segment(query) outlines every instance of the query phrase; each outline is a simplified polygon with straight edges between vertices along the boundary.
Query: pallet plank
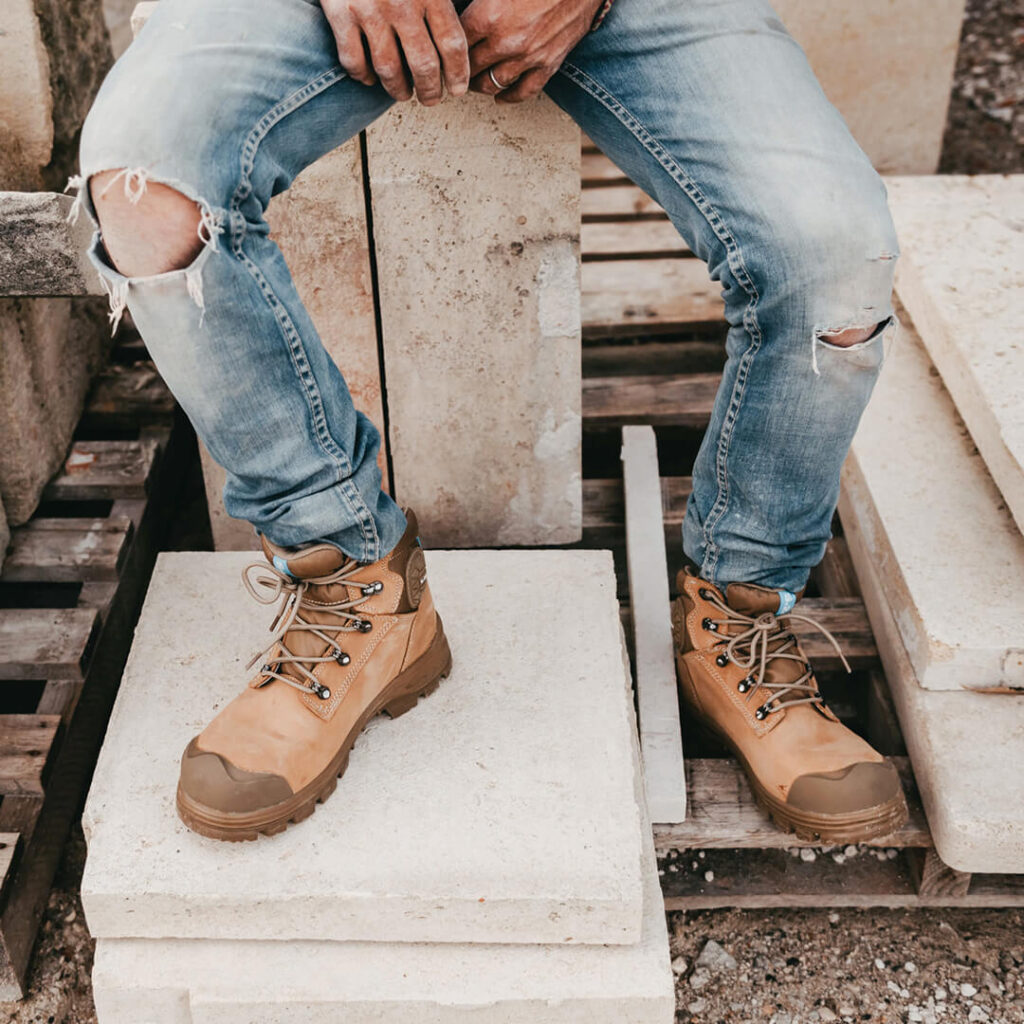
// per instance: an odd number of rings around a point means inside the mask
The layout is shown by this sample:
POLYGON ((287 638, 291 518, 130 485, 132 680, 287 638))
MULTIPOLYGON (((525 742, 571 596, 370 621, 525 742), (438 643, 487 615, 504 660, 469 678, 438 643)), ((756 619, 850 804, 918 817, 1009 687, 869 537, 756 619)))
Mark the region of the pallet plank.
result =
POLYGON ((15 609, 0 610, 0 679, 82 679, 97 629, 98 617, 94 609, 15 609))
POLYGON ((137 361, 129 364, 109 363, 94 380, 83 411, 81 425, 91 431, 113 431, 135 429, 142 425, 171 423, 175 408, 175 399, 151 362, 137 361))
POLYGON ((674 227, 667 219, 584 222, 581 228, 581 253, 584 261, 615 259, 685 258, 692 255, 688 247, 674 227))
POLYGON ((632 185, 631 181, 618 166, 602 153, 598 152, 581 153, 581 184, 584 189, 588 188, 592 182, 604 185, 611 183, 621 183, 625 185, 632 185))
POLYGON ((118 516, 105 519, 65 518, 45 518, 30 520, 27 524, 12 531, 11 548, 4 563, 0 578, 4 582, 75 582, 116 580, 131 538, 133 527, 130 519, 118 516))
MULTIPOLYGON (((583 480, 583 529, 591 529, 623 527, 625 520, 625 509, 623 481, 615 478, 591 478, 583 480)), ((692 488, 692 478, 688 476, 660 477, 661 506, 664 523, 674 529, 681 525, 687 501, 692 488)))
MULTIPOLYGON (((870 624, 862 601, 857 598, 806 598, 800 602, 795 611, 816 620, 833 634, 853 669, 879 667, 879 656, 870 624)), ((790 623, 805 652, 819 670, 838 670, 842 668, 840 660, 826 637, 809 625, 794 619, 790 623)))
POLYGON ((581 307, 584 338, 672 332, 697 324, 721 322, 725 314, 719 285, 710 279, 706 266, 701 260, 689 258, 659 258, 640 260, 603 260, 583 264, 581 275, 581 307))
POLYGON ((15 832, 0 833, 0 903, 2 903, 7 891, 10 882, 12 865, 19 844, 20 836, 15 832))
POLYGON ((622 437, 627 561, 636 676, 637 707, 646 796, 652 822, 679 822, 686 818, 686 784, 674 652, 669 611, 667 558, 662 511, 662 496, 655 435, 651 426, 624 427, 622 437))
POLYGON ((662 207, 641 189, 635 185, 624 186, 610 186, 592 187, 583 190, 581 196, 581 213, 584 223, 594 223, 602 221, 620 221, 630 219, 668 220, 667 215, 662 207))
MULTIPOLYGON (((688 820, 675 824, 659 824, 655 826, 655 844, 659 854, 674 849, 787 849, 801 844, 793 835, 780 830, 758 806, 743 770, 733 758, 688 758, 686 763, 688 820)), ((871 840, 867 845, 886 848, 931 847, 931 838, 908 760, 899 758, 894 760, 902 778, 910 812, 908 823, 894 835, 871 840)))
POLYGON ((44 792, 44 775, 61 722, 60 715, 0 714, 0 796, 42 796, 44 792))
POLYGON ((147 438, 133 441, 76 441, 60 473, 50 482, 44 493, 44 500, 109 500, 115 498, 142 498, 146 496, 159 451, 159 445, 155 439, 147 438))
POLYGON ((631 424, 649 424, 653 426, 684 426, 703 429, 708 423, 721 378, 716 372, 703 374, 649 375, 622 377, 595 377, 584 380, 582 401, 584 424, 589 427, 615 428, 631 424))

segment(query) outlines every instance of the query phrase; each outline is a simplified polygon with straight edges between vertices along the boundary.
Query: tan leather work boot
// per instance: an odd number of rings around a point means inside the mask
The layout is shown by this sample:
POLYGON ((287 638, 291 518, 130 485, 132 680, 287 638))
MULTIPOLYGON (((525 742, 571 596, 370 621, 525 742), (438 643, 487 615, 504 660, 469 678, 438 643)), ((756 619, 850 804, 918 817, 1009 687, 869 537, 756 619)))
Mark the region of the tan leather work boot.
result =
POLYGON ((309 816, 333 791, 347 765, 350 750, 367 722, 381 710, 393 718, 413 708, 420 697, 433 692, 452 667, 449 647, 429 590, 415 515, 407 510, 408 529, 389 555, 367 565, 353 561, 333 545, 319 544, 298 549, 282 549, 262 539, 267 562, 250 564, 242 575, 251 595, 266 605, 282 599, 272 642, 249 663, 261 666, 246 690, 227 705, 184 751, 177 795, 178 811, 186 826, 213 839, 250 840, 261 834, 272 835, 309 816))
POLYGON ((821 698, 812 670, 788 624, 790 617, 804 620, 823 632, 843 656, 831 634, 812 619, 779 608, 781 601, 792 607, 792 594, 752 584, 730 584, 724 597, 718 588, 685 570, 678 575, 679 596, 672 607, 678 683, 688 712, 729 746, 744 767, 757 800, 780 827, 811 843, 853 843, 893 833, 907 820, 906 802, 895 767, 837 719, 821 698))

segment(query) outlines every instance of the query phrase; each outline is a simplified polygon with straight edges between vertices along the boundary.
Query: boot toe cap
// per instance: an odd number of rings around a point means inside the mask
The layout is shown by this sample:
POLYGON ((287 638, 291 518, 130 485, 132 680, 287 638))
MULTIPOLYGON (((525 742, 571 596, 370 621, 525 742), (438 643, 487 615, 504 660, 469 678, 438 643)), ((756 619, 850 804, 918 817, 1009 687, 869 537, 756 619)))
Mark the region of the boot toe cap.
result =
POLYGON ((179 789, 189 800, 211 810, 226 814, 236 814, 259 811, 279 804, 293 797, 292 788, 284 778, 274 773, 249 771, 237 767, 220 754, 200 748, 196 739, 192 739, 182 756, 179 789))
POLYGON ((870 762, 866 761, 852 764, 836 771, 811 773, 799 777, 792 783, 785 802, 792 808, 808 814, 819 815, 849 814, 869 810, 902 801, 902 789, 898 773, 890 761, 870 762))

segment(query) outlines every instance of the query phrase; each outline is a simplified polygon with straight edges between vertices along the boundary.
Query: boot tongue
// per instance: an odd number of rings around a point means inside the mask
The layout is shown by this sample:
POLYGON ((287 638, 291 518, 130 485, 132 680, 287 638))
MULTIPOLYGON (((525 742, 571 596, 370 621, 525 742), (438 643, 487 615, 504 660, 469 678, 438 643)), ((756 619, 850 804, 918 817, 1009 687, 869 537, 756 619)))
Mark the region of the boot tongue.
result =
POLYGON ((767 612, 783 615, 792 610, 796 602, 798 596, 788 591, 770 588, 748 583, 730 583, 726 589, 726 603, 733 609, 745 615, 755 617, 767 612))

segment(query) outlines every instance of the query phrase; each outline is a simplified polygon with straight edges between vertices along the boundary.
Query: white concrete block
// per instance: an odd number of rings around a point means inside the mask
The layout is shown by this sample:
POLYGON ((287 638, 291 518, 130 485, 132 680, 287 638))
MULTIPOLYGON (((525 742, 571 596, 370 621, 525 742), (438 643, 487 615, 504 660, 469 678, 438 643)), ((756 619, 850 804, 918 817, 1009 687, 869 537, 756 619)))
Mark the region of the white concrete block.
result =
POLYGON ((912 325, 907 323, 888 353, 881 379, 864 415, 842 475, 847 493, 845 520, 859 527, 916 675, 925 689, 1024 690, 1024 541, 959 418, 912 325))
POLYGON ((0 179, 6 188, 29 188, 38 185, 34 175, 49 162, 54 138, 53 107, 50 85, 50 59, 43 41, 39 18, 33 0, 5 0, 0 35, 0 179))
POLYGON ((878 169, 886 173, 931 174, 938 167, 964 8, 964 0, 863 0, 855 4, 823 3, 818 0, 774 0, 773 6, 805 52, 829 99, 837 106, 854 135, 878 169))
POLYGON ((619 613, 610 553, 591 551, 430 552, 426 555, 431 583, 452 646, 455 670, 434 695, 397 721, 378 719, 360 739, 338 791, 308 821, 257 843, 224 844, 192 834, 178 821, 173 804, 181 750, 245 681, 244 662, 264 642, 270 614, 246 596, 238 575, 251 556, 244 553, 164 553, 158 559, 84 815, 89 851, 82 890, 89 927, 97 937, 174 937, 401 941, 405 942, 632 943, 639 938, 641 913, 641 822, 634 791, 632 702, 621 654, 619 613))
POLYGON ((426 532, 438 544, 455 547, 573 542, 582 535, 579 249, 579 129, 546 98, 518 107, 498 106, 488 97, 469 95, 432 109, 401 103, 366 131, 395 491, 400 500, 415 507, 426 532))
MULTIPOLYGON (((668 937, 649 820, 642 812, 643 926, 637 945, 496 945, 122 939, 98 939, 92 985, 99 1024, 335 1024, 405 1024, 413 1020, 436 1024, 670 1024, 674 1019, 674 982, 669 959, 668 937)), ((634 732, 632 747, 634 798, 642 808, 643 792, 634 732)))
POLYGON ((630 602, 636 668, 638 713, 647 802, 652 820, 657 823, 679 823, 686 818, 686 782, 670 610, 669 580, 662 508, 662 495, 655 434, 651 426, 625 426, 623 430, 622 455, 630 602))
POLYGON ((949 866, 965 872, 1024 873, 1024 774, 1019 769, 1024 760, 1024 697, 1017 695, 929 691, 919 686, 887 595, 887 568, 876 561, 868 531, 860 529, 863 521, 851 508, 863 502, 860 482, 847 475, 840 504, 844 530, 905 739, 937 852, 949 866))
POLYGON ((909 311, 925 345, 1019 527, 1024 528, 1024 340, 1021 329, 1024 304, 1024 175, 942 176, 889 179, 889 199, 900 238, 901 256, 896 269, 896 286, 901 300, 909 311))

